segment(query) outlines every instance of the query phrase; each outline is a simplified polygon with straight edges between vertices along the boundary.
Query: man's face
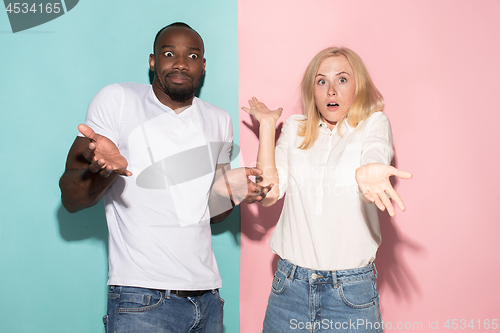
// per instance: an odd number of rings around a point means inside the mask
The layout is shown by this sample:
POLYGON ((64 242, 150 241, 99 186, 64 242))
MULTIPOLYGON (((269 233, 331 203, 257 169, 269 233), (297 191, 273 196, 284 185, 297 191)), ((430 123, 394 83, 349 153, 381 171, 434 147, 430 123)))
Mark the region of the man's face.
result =
POLYGON ((171 27, 164 30, 158 38, 155 47, 155 55, 151 54, 149 60, 150 68, 155 74, 153 85, 168 96, 174 101, 180 103, 184 102, 192 98, 205 68, 204 49, 202 40, 195 32, 187 28, 181 27, 171 27))

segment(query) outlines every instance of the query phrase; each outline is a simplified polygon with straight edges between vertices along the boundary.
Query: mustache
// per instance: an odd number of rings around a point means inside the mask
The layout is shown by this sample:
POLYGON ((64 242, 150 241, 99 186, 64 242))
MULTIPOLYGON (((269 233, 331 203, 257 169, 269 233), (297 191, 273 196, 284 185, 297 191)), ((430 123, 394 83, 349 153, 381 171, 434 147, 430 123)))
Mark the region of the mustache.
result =
POLYGON ((173 71, 171 72, 166 74, 165 77, 174 76, 174 75, 177 76, 181 76, 187 78, 191 81, 193 81, 193 77, 192 77, 189 75, 185 73, 183 73, 179 71, 173 71))

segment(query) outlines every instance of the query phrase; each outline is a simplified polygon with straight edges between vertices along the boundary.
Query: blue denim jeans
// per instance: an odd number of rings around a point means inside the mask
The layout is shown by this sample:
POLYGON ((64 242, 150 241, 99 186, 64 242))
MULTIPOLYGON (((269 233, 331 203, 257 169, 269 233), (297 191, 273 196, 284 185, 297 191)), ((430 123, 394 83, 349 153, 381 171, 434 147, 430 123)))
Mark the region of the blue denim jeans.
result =
POLYGON ((382 327, 379 303, 379 295, 376 285, 376 270, 373 264, 360 268, 341 271, 321 271, 311 270, 294 265, 280 258, 273 281, 264 322, 263 332, 268 333, 295 332, 383 332, 382 327))
POLYGON ((155 290, 134 287, 116 286, 110 286, 108 294, 108 306, 107 315, 103 317, 106 333, 184 333, 193 332, 200 333, 223 333, 223 306, 224 302, 220 297, 218 289, 200 296, 190 297, 179 297, 168 290, 164 292, 155 290))

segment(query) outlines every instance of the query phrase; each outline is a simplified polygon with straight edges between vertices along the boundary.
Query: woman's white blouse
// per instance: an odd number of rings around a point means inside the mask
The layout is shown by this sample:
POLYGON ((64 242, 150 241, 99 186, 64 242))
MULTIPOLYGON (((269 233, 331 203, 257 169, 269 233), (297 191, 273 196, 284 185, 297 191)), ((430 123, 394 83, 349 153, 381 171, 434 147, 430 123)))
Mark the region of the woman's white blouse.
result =
POLYGON ((292 115, 285 123, 275 152, 279 181, 280 199, 286 194, 282 212, 271 239, 271 250, 282 258, 302 267, 319 270, 342 270, 363 267, 374 260, 381 238, 376 205, 366 204, 359 196, 355 179, 355 172, 358 167, 370 163, 390 164, 393 156, 393 140, 389 120, 383 112, 377 112, 354 128, 344 122, 341 129, 342 137, 338 135, 336 126, 331 132, 324 123, 320 122, 318 139, 308 150, 297 149, 304 139, 297 135, 299 120, 304 119, 303 115, 292 115))

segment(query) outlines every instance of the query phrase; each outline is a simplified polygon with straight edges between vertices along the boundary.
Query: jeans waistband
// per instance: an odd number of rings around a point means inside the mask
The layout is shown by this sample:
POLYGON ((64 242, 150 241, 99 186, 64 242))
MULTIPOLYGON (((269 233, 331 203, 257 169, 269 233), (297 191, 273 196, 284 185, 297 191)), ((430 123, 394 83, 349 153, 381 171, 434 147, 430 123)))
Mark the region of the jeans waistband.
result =
POLYGON ((168 298, 172 294, 185 298, 186 297, 192 297, 201 296, 207 293, 214 293, 218 291, 218 289, 200 290, 173 290, 157 289, 137 287, 127 286, 116 286, 113 285, 109 286, 110 290, 115 290, 120 293, 123 292, 135 292, 139 291, 144 292, 158 292, 164 294, 168 298))
POLYGON ((316 270, 300 267, 302 266, 295 265, 284 259, 280 259, 278 263, 278 270, 285 274, 290 280, 296 279, 305 280, 311 283, 332 283, 352 281, 356 280, 360 280, 377 276, 376 268, 374 263, 370 263, 369 265, 359 268, 344 270, 331 271, 323 270, 316 270))

